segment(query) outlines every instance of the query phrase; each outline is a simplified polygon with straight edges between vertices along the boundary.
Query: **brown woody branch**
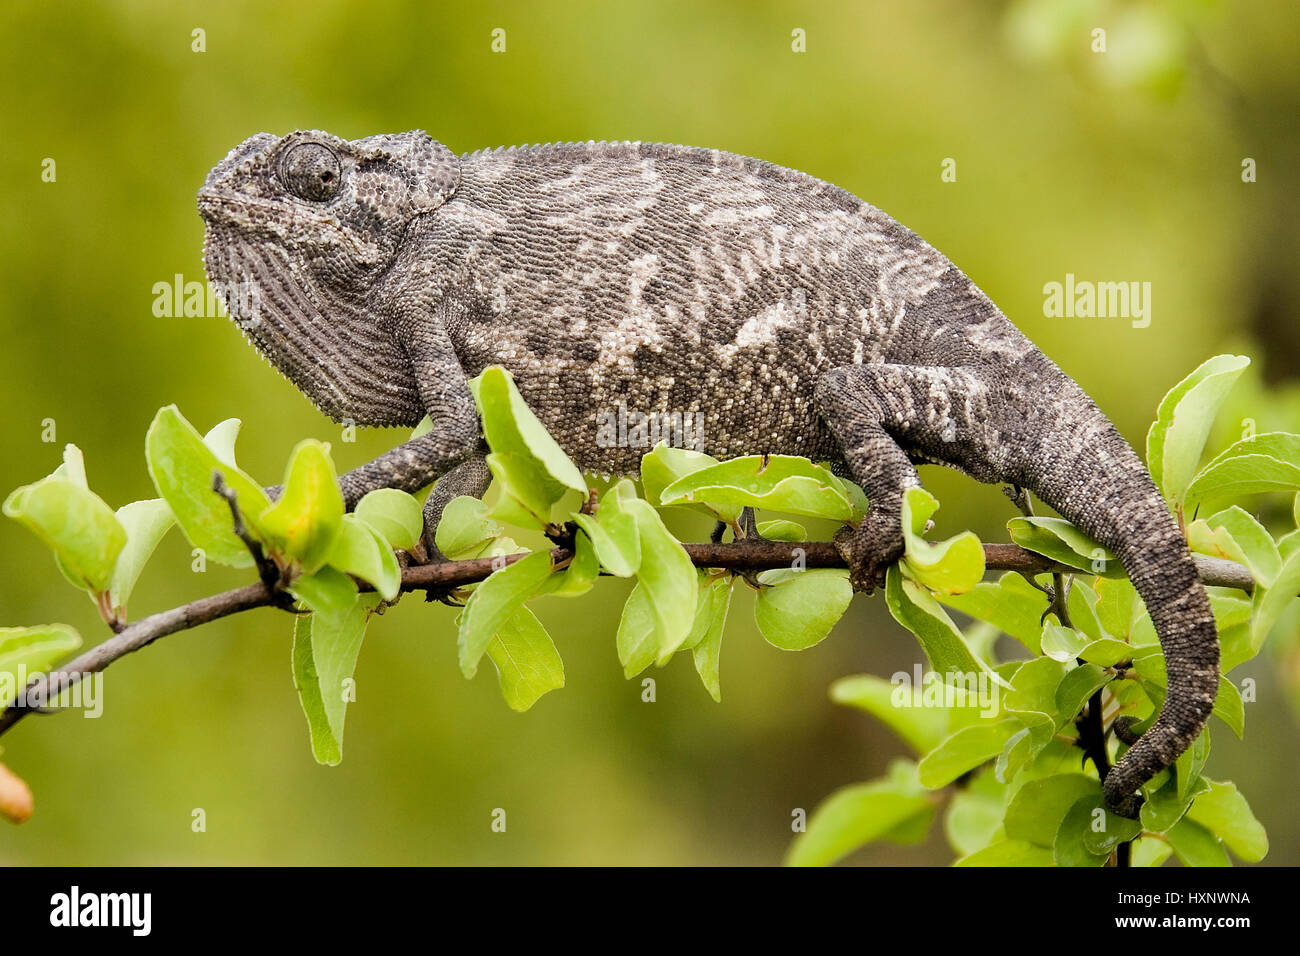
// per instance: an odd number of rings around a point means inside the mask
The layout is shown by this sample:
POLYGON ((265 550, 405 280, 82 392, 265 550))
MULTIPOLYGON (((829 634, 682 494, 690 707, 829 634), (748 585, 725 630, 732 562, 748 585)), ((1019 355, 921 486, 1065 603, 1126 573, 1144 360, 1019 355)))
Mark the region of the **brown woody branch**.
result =
MULTIPOLYGON (((26 701, 50 701, 88 675, 101 671, 113 662, 168 635, 254 608, 276 606, 283 601, 284 593, 261 582, 208 597, 140 619, 51 674, 37 678, 27 686, 26 701)), ((785 543, 765 540, 748 542, 682 544, 695 566, 747 572, 789 567, 799 557, 806 568, 845 567, 844 562, 832 542, 785 543)), ((484 580, 495 569, 519 559, 523 554, 504 557, 442 562, 405 568, 401 583, 401 591, 443 592, 484 580)), ((1079 573, 1012 544, 984 544, 987 570, 1035 573, 1079 573)), ((1194 554, 1200 578, 1206 584, 1252 591, 1253 582, 1248 569, 1234 562, 1194 554)), ((29 713, 40 710, 39 706, 14 703, 0 714, 0 735, 4 733, 29 713)), ((557 565, 573 556, 569 550, 557 547, 551 551, 552 562, 557 565)))

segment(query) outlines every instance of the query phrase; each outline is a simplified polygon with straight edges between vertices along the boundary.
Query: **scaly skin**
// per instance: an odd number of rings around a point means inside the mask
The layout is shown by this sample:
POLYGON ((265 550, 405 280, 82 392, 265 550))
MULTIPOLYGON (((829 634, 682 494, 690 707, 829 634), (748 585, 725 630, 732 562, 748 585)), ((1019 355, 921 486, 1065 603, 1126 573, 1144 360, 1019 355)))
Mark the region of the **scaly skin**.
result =
POLYGON ((374 487, 418 488, 445 474, 426 511, 432 528, 450 496, 485 492, 484 444, 466 381, 494 363, 509 369, 528 404, 579 466, 590 473, 635 475, 645 448, 604 442, 599 425, 622 404, 631 412, 702 415, 701 450, 718 457, 770 452, 826 460, 864 487, 872 508, 860 527, 837 536, 856 588, 870 590, 902 551, 900 512, 903 490, 919 483, 915 463, 947 463, 981 480, 1025 487, 1116 553, 1148 608, 1165 654, 1170 687, 1162 713, 1104 780, 1107 801, 1118 813, 1136 815, 1139 787, 1184 752, 1208 720, 1217 687, 1219 651, 1213 617, 1182 536, 1141 461, 1084 392, 1018 331, 977 287, 941 254, 881 211, 833 185, 765 162, 714 150, 641 143, 562 144, 455 154, 420 132, 347 141, 313 131, 252 137, 211 170, 198 199, 207 227, 204 261, 241 327, 264 356, 331 417, 360 424, 412 425, 429 413, 434 429, 340 479, 349 506, 374 487))

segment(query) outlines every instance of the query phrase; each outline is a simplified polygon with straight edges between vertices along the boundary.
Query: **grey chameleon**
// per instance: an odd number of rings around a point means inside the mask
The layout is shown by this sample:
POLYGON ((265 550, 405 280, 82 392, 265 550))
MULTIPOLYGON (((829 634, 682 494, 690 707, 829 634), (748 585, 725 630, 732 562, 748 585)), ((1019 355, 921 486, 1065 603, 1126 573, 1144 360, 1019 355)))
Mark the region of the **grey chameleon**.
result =
POLYGON ((1186 544, 1141 460, 1082 389, 1036 348, 961 271, 909 229, 842 189, 791 169, 717 150, 644 143, 579 143, 487 150, 459 156, 421 131, 347 141, 315 130, 278 137, 262 132, 240 144, 211 171, 199 193, 208 275, 222 290, 254 289, 255 308, 242 295, 227 294, 231 313, 258 350, 330 417, 365 425, 412 426, 428 413, 435 428, 339 479, 349 506, 375 487, 416 490, 441 477, 425 509, 430 528, 455 495, 482 496, 489 482, 483 438, 466 381, 494 363, 509 369, 529 406, 585 472, 636 475, 641 450, 597 443, 597 415, 622 403, 637 411, 703 414, 703 450, 718 457, 771 452, 828 461, 862 486, 871 504, 865 521, 836 535, 856 589, 870 590, 902 552, 900 510, 903 491, 918 484, 917 463, 944 463, 979 479, 1026 488, 1115 553, 1148 607, 1167 661, 1168 694, 1158 718, 1107 775, 1103 789, 1111 809, 1135 817, 1142 785, 1186 750, 1209 718, 1217 687, 1219 652, 1214 620, 1186 544))

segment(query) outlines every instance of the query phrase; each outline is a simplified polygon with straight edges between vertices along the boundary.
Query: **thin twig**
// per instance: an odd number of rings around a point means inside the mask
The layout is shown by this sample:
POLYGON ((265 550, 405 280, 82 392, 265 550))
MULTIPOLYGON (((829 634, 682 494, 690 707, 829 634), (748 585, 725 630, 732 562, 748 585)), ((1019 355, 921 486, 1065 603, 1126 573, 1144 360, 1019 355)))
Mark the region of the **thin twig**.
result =
MULTIPOLYGON (((101 671, 115 661, 166 636, 254 608, 278 605, 285 593, 260 582, 142 618, 49 675, 36 678, 27 687, 26 700, 49 701, 87 675, 101 671)), ((761 540, 736 543, 694 543, 681 545, 696 566, 742 572, 786 568, 799 561, 807 568, 844 568, 845 562, 831 542, 805 542, 793 543, 761 540)), ((496 569, 514 563, 526 554, 441 562, 405 568, 401 579, 401 591, 441 591, 482 581, 496 569)), ((1012 544, 985 544, 986 570, 1034 574, 1074 571, 1012 544)), ((1253 583, 1248 570, 1235 562, 1195 555, 1202 582, 1249 591, 1253 583)), ((13 703, 0 714, 0 736, 36 708, 13 703)), ((553 565, 570 559, 573 553, 561 547, 550 550, 553 565)), ((359 581, 361 590, 371 590, 369 585, 359 581)))

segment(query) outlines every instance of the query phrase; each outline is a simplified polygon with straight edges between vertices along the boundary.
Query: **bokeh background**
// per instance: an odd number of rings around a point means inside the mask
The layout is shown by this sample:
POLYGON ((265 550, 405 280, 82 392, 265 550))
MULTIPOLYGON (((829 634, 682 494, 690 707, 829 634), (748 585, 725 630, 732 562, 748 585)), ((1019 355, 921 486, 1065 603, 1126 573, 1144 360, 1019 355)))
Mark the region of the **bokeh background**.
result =
MULTIPOLYGON (((1256 359, 1216 442, 1231 440, 1245 415, 1266 427, 1300 428, 1298 292, 1300 7, 1291 0, 915 2, 410 2, 5 2, 0 62, 0 492, 49 473, 66 441, 85 450, 92 487, 114 506, 153 494, 142 456, 144 432, 157 407, 174 401, 198 427, 242 417, 241 463, 270 484, 298 438, 331 439, 341 467, 357 466, 405 436, 366 431, 354 445, 257 357, 225 319, 155 317, 153 284, 203 278, 194 194, 209 167, 252 132, 321 128, 349 137, 423 127, 455 150, 556 140, 643 139, 719 147, 799 168, 848 188, 918 231, 957 263, 1140 444, 1161 394, 1208 355, 1233 349, 1256 359), (1143 330, 1119 320, 1045 318, 1042 286, 1070 272, 1083 279, 1152 282, 1152 324, 1143 330), (1096 27, 1107 30, 1107 53, 1090 50, 1096 27), (943 159, 956 160, 957 182, 940 181, 943 159), (1257 183, 1242 182, 1244 158, 1256 160, 1257 183), (43 420, 55 420, 57 443, 41 442, 43 420), (44 159, 56 160, 57 181, 41 181, 44 159), (492 52, 493 29, 505 30, 506 52, 492 52), (794 30, 804 30, 807 52, 793 52, 794 30)), ((22 827, 0 826, 0 864, 773 863, 789 845, 791 809, 812 807, 837 786, 878 775, 903 745, 868 717, 830 704, 826 687, 843 674, 910 669, 921 653, 876 599, 859 598, 828 640, 798 655, 764 645, 752 626, 752 594, 736 600, 722 655, 723 703, 710 701, 685 658, 657 673, 657 703, 641 703, 639 682, 623 681, 612 643, 625 585, 608 581, 582 601, 538 605, 565 658, 569 685, 521 716, 503 706, 490 667, 468 683, 455 667, 453 610, 410 598, 372 626, 360 660, 342 767, 316 766, 290 676, 290 621, 266 609, 172 637, 110 669, 103 719, 31 718, 4 739, 4 761, 33 785, 37 814, 22 827), (495 807, 508 810, 507 834, 490 832, 495 807), (207 832, 191 832, 193 809, 206 810, 207 832)), ((1272 836, 1270 863, 1299 863, 1297 725, 1285 675, 1297 672, 1293 618, 1268 652, 1238 673, 1259 681, 1243 744, 1217 726, 1209 774, 1238 781, 1272 836)), ((37 540, 11 521, 0 523, 0 624, 71 623, 93 643, 105 633, 89 602, 68 587, 37 540)), ((192 574, 187 544, 173 531, 136 589, 133 617, 246 582, 246 575, 215 567, 192 574)), ((944 504, 939 533, 970 527, 997 541, 1012 510, 997 490, 930 468, 924 476, 944 504)), ((855 862, 935 864, 951 859, 937 827, 927 844, 863 850, 855 862)))

